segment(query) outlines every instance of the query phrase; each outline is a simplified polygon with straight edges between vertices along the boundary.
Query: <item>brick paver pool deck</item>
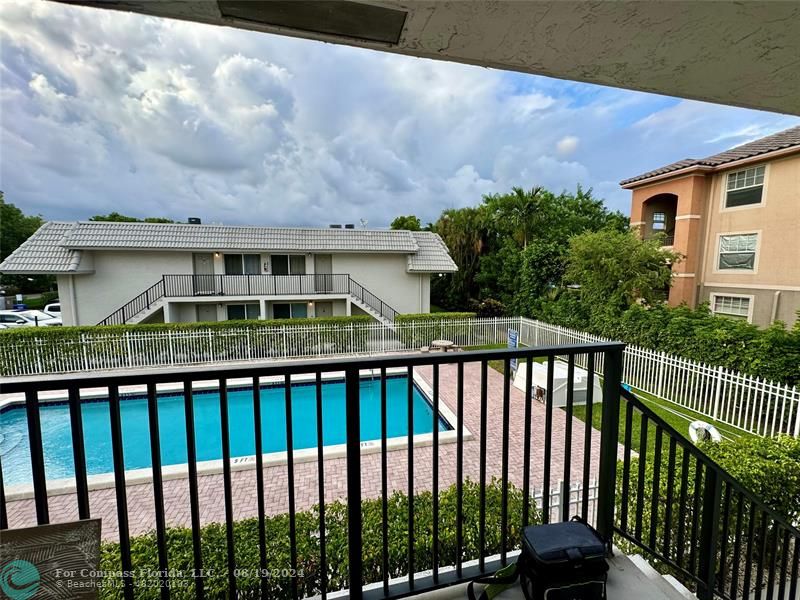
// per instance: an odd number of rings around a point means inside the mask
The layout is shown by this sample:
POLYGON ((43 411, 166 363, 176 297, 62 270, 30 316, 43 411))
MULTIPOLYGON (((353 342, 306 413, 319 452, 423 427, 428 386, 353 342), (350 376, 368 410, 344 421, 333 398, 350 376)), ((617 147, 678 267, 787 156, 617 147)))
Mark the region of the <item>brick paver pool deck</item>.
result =
MULTIPOLYGON (((467 363, 464 370, 464 425, 474 436, 464 442, 463 459, 464 477, 477 481, 480 473, 480 363, 467 363)), ((487 383, 488 397, 486 448, 487 481, 502 473, 503 375, 489 367, 487 383)), ((511 385, 509 432, 509 480, 521 488, 523 479, 524 417, 524 393, 511 385)), ((127 486, 128 519, 131 536, 150 531, 155 527, 153 487, 149 482, 127 486)), ((203 524, 225 521, 222 474, 198 476, 201 520, 203 524)), ((233 513, 236 520, 257 515, 256 471, 251 469, 232 472, 233 513)), ((187 478, 164 481, 165 516, 168 525, 190 526, 190 504, 187 478)), ((532 405, 531 485, 539 491, 543 483, 545 408, 535 400, 532 405)), ((277 514, 288 511, 287 467, 283 466, 264 467, 266 513, 277 514)), ((92 516, 102 518, 104 540, 115 540, 118 535, 115 489, 109 488, 90 491, 90 508, 92 516)), ((317 462, 295 463, 294 474, 297 511, 306 509, 319 502, 317 462)), ((553 413, 551 448, 551 487, 563 477, 567 420, 564 411, 556 409, 553 413)), ((325 502, 346 498, 346 460, 342 458, 327 458, 324 463, 325 502)), ((381 454, 363 454, 361 477, 363 498, 381 497, 381 454)), ((416 492, 432 489, 432 446, 414 448, 414 488, 416 492)), ((407 491, 407 447, 388 452, 388 480, 390 490, 407 491)), ((571 481, 578 482, 582 478, 584 459, 584 422, 572 418, 571 481)), ((78 519, 76 494, 72 493, 49 497, 50 522, 62 522, 78 519)), ((442 443, 439 448, 439 488, 444 488, 456 482, 456 443, 442 443)), ((440 400, 456 413, 457 365, 441 365, 440 370, 440 400)), ((9 527, 35 525, 34 501, 26 499, 11 501, 7 505, 9 527)), ((599 454, 600 432, 592 431, 590 475, 596 477, 599 454)), ((417 370, 428 383, 432 381, 432 367, 421 367, 417 370)))

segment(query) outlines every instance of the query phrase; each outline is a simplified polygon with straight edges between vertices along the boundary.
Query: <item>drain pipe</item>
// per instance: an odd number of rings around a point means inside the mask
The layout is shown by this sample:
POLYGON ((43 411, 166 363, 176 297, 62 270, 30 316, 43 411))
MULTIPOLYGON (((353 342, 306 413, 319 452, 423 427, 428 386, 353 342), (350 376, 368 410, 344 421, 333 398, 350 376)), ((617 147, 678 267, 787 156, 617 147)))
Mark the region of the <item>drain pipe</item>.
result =
POLYGON ((781 291, 775 291, 774 293, 772 307, 770 323, 774 323, 777 318, 779 303, 780 298, 781 294, 781 291))

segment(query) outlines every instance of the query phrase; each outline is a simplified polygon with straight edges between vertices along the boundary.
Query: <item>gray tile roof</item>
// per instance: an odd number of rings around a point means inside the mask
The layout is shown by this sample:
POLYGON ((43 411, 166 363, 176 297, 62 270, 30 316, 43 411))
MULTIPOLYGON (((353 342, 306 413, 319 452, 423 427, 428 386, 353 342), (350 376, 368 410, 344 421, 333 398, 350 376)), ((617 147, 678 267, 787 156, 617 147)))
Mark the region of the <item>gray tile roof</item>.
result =
POLYGON ((81 250, 127 249, 190 251, 195 250, 218 251, 278 251, 384 253, 419 255, 419 259, 409 263, 409 272, 439 272, 455 270, 446 248, 438 237, 429 233, 419 236, 408 231, 381 230, 254 227, 209 225, 90 222, 47 222, 0 265, 0 273, 56 273, 79 272, 81 250))
POLYGON ((800 125, 777 133, 733 148, 705 158, 697 159, 685 159, 622 181, 620 185, 625 185, 692 166, 703 167, 718 167, 731 162, 760 155, 795 146, 800 147, 800 125))
POLYGON ((409 255, 408 260, 408 272, 428 272, 435 273, 454 272, 458 270, 456 265, 450 256, 447 248, 443 241, 439 235, 431 232, 411 232, 420 249, 414 254, 409 255))
POLYGON ((67 222, 46 222, 27 240, 0 264, 0 272, 32 274, 43 273, 63 273, 78 272, 81 255, 80 250, 74 250, 63 247, 60 243, 66 232, 75 224, 67 222))
POLYGON ((401 253, 416 252, 417 245, 410 232, 386 230, 290 228, 210 225, 91 222, 78 222, 67 232, 62 243, 65 247, 77 249, 130 249, 135 248, 161 250, 223 250, 303 251, 312 252, 332 251, 343 252, 378 252, 401 253))

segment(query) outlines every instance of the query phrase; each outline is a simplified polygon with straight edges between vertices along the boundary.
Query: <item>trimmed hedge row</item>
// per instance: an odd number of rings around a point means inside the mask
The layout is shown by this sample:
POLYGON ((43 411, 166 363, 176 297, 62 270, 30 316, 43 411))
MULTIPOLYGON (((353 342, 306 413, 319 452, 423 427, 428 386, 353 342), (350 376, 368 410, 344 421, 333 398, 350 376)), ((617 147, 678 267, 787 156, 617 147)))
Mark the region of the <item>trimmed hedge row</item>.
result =
POLYGON ((396 316, 395 322, 400 324, 410 322, 443 321, 476 318, 476 312, 439 312, 437 313, 401 314, 396 316))
MULTIPOLYGON (((297 567, 296 580, 300 598, 320 594, 322 581, 326 580, 329 591, 348 587, 347 505, 341 500, 325 505, 326 577, 320 569, 319 507, 296 513, 297 567)), ((292 580, 290 576, 289 515, 282 514, 265 518, 268 578, 267 598, 276 599, 292 598, 292 580)), ((244 597, 256 597, 260 585, 259 570, 258 519, 249 518, 234 523, 234 543, 237 573, 237 588, 244 597)), ((227 597, 226 525, 214 523, 201 528, 201 542, 204 572, 209 576, 203 581, 207 597, 227 597)), ((382 580, 382 502, 378 498, 362 501, 363 584, 382 580)), ((396 491, 388 499, 389 572, 391 578, 408 574, 408 495, 396 491)), ((155 600, 159 599, 157 546, 154 532, 131 539, 131 551, 137 599, 155 600)), ((414 496, 415 572, 432 568, 433 496, 429 490, 414 496)), ((456 487, 452 486, 439 493, 439 565, 454 565, 456 558, 456 487)), ((467 478, 463 487, 463 562, 478 558, 480 486, 467 478)), ((494 478, 486 487, 486 527, 485 554, 490 555, 501 552, 501 524, 502 484, 494 478)), ((192 573, 193 558, 191 529, 169 528, 166 535, 169 570, 186 574, 192 573)), ((510 483, 508 489, 508 523, 506 531, 510 548, 517 546, 520 538, 523 496, 521 490, 510 483)), ((112 574, 121 570, 118 543, 107 543, 102 546, 101 570, 112 574)), ((194 583, 190 577, 175 577, 170 588, 172 599, 194 599, 194 583)), ((122 598, 121 581, 112 575, 106 577, 100 598, 106 600, 122 598)), ((533 523, 541 523, 541 515, 532 501, 530 514, 533 523)))
POLYGON ((206 323, 183 323, 113 326, 20 328, 0 333, 0 374, 7 376, 22 374, 69 372, 79 370, 184 365, 227 360, 256 360, 354 352, 352 348, 363 348, 367 342, 369 329, 361 326, 373 321, 371 317, 366 316, 310 319, 265 320, 247 320, 206 323))
POLYGON ((311 325, 346 327, 353 324, 373 323, 373 318, 367 315, 350 316, 259 320, 233 320, 213 322, 161 323, 99 326, 29 327, 23 327, 0 330, 1 335, 11 340, 36 338, 44 340, 51 339, 80 339, 82 334, 107 335, 141 332, 191 331, 206 330, 218 331, 236 329, 259 329, 271 327, 305 327, 311 325))

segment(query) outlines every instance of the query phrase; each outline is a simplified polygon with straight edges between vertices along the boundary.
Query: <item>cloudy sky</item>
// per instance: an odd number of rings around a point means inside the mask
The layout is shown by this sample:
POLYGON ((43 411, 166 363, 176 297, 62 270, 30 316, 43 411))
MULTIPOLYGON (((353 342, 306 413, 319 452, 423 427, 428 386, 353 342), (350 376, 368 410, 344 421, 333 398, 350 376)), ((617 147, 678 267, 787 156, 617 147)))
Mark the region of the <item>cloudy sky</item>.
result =
POLYGON ((316 225, 367 220, 370 226, 386 226, 395 215, 413 213, 433 221, 442 209, 477 204, 483 194, 505 191, 515 186, 574 190, 577 184, 593 188, 611 207, 627 212, 629 195, 617 181, 680 158, 703 156, 799 123, 798 118, 549 79, 236 30, 49 3, 4 1, 0 7, 0 34, 2 42, 2 116, 0 186, 8 202, 49 219, 78 219, 114 210, 138 216, 202 217, 205 221, 232 224, 316 225))

